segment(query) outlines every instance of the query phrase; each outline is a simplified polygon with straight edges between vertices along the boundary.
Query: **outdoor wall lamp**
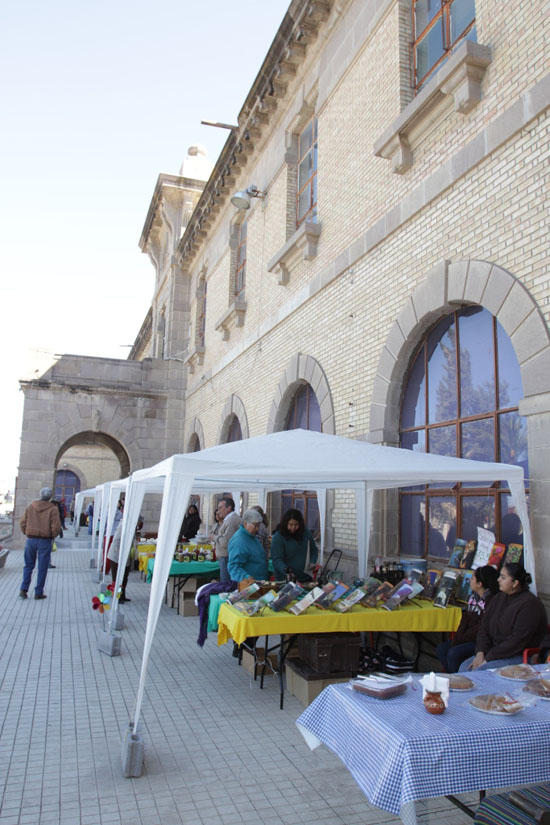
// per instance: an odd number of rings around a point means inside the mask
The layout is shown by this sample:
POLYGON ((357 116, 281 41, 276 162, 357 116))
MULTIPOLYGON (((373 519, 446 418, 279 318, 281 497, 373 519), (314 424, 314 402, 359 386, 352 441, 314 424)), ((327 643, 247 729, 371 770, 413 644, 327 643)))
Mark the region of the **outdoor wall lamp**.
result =
POLYGON ((266 193, 258 189, 255 185, 251 185, 246 190, 236 192, 231 198, 231 203, 237 208, 246 210, 250 208, 251 204, 251 198, 256 197, 262 199, 266 197, 266 193))

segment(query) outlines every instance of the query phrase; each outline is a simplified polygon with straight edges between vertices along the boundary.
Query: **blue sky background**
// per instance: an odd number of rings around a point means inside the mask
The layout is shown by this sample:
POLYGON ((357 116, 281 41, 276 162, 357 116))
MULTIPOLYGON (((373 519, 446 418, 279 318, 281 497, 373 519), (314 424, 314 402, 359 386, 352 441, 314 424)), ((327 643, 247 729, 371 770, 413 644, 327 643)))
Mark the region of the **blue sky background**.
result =
POLYGON ((154 4, 133 0, 52 0, 48 4, 32 0, 24 4, 5 4, 0 35, 0 242, 2 371, 3 375, 0 438, 0 491, 13 486, 18 463, 22 402, 18 379, 41 369, 51 353, 70 353, 125 358, 136 335, 150 303, 154 285, 153 267, 137 246, 158 173, 177 173, 191 143, 203 143, 215 161, 229 133, 200 125, 201 118, 236 123, 236 117, 286 11, 289 0, 203 0, 199 3, 159 0, 154 4))

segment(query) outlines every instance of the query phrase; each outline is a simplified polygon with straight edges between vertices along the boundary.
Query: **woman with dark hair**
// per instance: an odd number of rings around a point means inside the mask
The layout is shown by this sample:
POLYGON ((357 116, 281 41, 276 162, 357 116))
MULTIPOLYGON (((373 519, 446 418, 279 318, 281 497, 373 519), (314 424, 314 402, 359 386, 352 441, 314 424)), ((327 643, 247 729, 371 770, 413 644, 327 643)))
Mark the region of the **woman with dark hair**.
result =
POLYGON ((547 631, 547 618, 545 609, 541 601, 529 591, 529 585, 532 581, 530 574, 518 563, 509 563, 503 565, 498 579, 500 592, 493 597, 482 620, 476 643, 476 655, 463 662, 460 667, 460 671, 468 670, 498 668, 503 666, 522 663, 523 649, 539 646, 547 631))
POLYGON ((197 535, 201 523, 201 519, 196 505, 191 504, 188 509, 187 513, 183 520, 180 532, 180 540, 184 542, 188 541, 197 535))
POLYGON ((282 581, 286 579, 288 570, 299 581, 311 581, 311 575, 307 572, 307 568, 315 563, 318 557, 318 549, 311 533, 305 525, 302 513, 295 509, 289 509, 284 514, 278 527, 271 540, 271 555, 276 581, 282 581))
POLYGON ((437 655, 445 671, 449 673, 457 672, 461 663, 475 654, 475 643, 483 615, 493 595, 499 592, 498 579, 498 573, 494 567, 488 565, 477 568, 473 573, 470 583, 470 588, 472 592, 458 628, 453 639, 440 643, 437 648, 437 655))

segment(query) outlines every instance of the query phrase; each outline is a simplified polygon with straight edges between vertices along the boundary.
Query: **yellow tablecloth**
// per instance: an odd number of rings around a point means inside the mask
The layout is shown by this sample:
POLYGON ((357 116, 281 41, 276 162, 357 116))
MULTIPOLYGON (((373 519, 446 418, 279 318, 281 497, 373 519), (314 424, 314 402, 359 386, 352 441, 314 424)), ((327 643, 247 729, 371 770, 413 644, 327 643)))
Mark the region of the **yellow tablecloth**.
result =
POLYGON ((138 552, 138 563, 139 571, 145 573, 147 570, 147 565, 149 558, 155 557, 156 549, 156 544, 146 545, 148 544, 140 544, 137 546, 138 552))
POLYGON ((218 645, 224 645, 231 637, 239 644, 249 637, 264 635, 370 631, 445 632, 451 632, 457 630, 463 611, 458 607, 437 608, 430 602, 424 601, 417 605, 403 605, 393 611, 355 606, 349 611, 343 614, 312 607, 298 617, 285 611, 275 612, 266 607, 261 616, 246 616, 228 604, 223 604, 220 609, 218 620, 218 645))

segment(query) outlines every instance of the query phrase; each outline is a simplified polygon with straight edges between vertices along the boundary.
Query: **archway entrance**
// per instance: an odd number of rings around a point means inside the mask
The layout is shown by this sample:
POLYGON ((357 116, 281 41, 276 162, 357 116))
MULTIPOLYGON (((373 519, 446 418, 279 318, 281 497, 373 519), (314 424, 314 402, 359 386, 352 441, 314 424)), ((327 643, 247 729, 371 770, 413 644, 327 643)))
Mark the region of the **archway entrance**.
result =
POLYGON ((57 488, 67 479, 70 487, 71 481, 75 476, 79 483, 78 489, 90 488, 110 480, 127 477, 130 473, 130 461, 126 451, 119 441, 104 433, 98 432, 83 432, 73 436, 62 445, 58 451, 55 462, 56 476, 56 495, 58 499, 57 488))

